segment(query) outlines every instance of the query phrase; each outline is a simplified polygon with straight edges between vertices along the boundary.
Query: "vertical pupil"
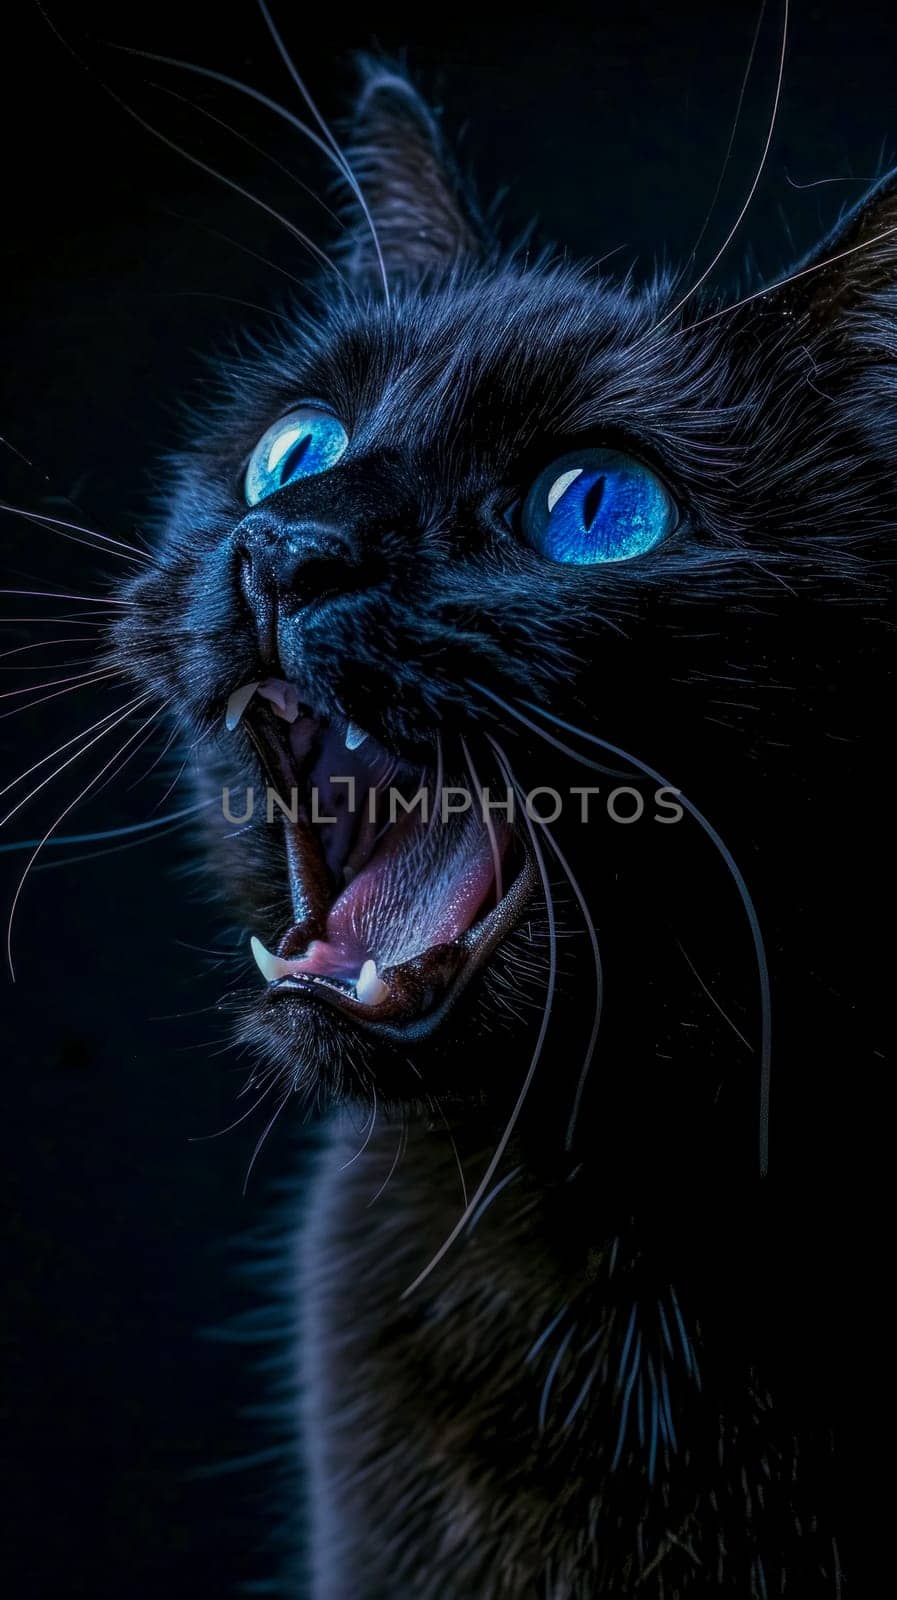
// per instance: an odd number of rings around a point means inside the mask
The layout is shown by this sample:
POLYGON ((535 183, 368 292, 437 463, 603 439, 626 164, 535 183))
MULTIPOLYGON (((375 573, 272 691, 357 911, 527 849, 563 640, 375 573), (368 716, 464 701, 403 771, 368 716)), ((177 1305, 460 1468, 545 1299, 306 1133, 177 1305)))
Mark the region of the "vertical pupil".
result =
POLYGON ((605 485, 605 475, 599 475, 594 481, 586 493, 583 503, 583 520, 586 531, 590 531, 600 509, 604 497, 605 485))
POLYGON ((304 458, 311 443, 312 436, 310 432, 305 432, 287 453, 280 465, 280 481, 284 483, 299 466, 304 458))

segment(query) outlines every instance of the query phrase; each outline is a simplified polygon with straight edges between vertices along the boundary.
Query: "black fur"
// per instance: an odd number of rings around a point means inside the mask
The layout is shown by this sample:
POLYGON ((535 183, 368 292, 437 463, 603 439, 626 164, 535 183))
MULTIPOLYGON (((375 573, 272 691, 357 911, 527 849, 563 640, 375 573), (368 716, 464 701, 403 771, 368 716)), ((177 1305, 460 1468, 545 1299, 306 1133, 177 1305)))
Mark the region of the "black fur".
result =
MULTIPOLYGON (((401 1296, 455 1224, 461 1205, 448 1125, 474 1181, 495 1145, 530 1058, 548 967, 544 912, 535 908, 435 1037, 413 1052, 364 1038, 312 1008, 297 1014, 245 999, 240 1030, 284 1084, 323 1105, 375 1091, 396 1117, 345 1174, 343 1136, 335 1132, 296 1285, 305 1309, 308 1437, 315 1474, 315 1596, 347 1597, 841 1595, 846 1575, 831 1441, 845 1422, 845 1388, 831 1378, 852 1321, 851 1216, 831 1177, 848 1166, 856 1132, 843 1081, 878 1070, 883 987, 865 929, 863 875, 876 872, 885 811, 879 785, 886 541, 897 519, 897 183, 884 179, 794 279, 736 306, 666 279, 641 290, 582 267, 500 253, 443 150, 436 121, 398 72, 368 65, 351 149, 381 247, 360 218, 341 259, 349 287, 321 286, 285 336, 219 375, 219 394, 174 467, 157 568, 132 583, 114 647, 137 681, 174 697, 198 733, 206 792, 259 780, 250 746, 218 732, 228 692, 261 673, 257 627, 237 582, 246 515, 240 484, 248 453, 271 422, 306 396, 329 401, 350 432, 351 450, 334 471, 283 490, 267 517, 336 520, 363 570, 365 585, 281 629, 282 671, 394 750, 432 767, 437 729, 457 767, 460 734, 488 761, 487 731, 499 737, 523 785, 612 784, 515 720, 515 710, 589 760, 620 764, 540 714, 548 711, 645 761, 683 791, 719 831, 748 880, 769 950, 774 1026, 770 1177, 758 1177, 758 977, 743 907, 723 858, 696 823, 580 826, 568 812, 556 832, 598 925, 606 1010, 571 1149, 564 1140, 594 1010, 593 968, 580 910, 557 872, 561 990, 543 1059, 499 1176, 516 1175, 414 1295, 401 1296), (514 508, 541 467, 581 442, 619 442, 657 467, 683 509, 678 534, 636 561, 592 569, 549 565, 520 539, 514 508), (365 1204, 387 1176, 401 1117, 410 1119, 409 1149, 373 1209, 365 1204)), ((273 944, 290 919, 279 838, 263 825, 234 837, 222 822, 208 827, 216 877, 258 935, 273 944)))

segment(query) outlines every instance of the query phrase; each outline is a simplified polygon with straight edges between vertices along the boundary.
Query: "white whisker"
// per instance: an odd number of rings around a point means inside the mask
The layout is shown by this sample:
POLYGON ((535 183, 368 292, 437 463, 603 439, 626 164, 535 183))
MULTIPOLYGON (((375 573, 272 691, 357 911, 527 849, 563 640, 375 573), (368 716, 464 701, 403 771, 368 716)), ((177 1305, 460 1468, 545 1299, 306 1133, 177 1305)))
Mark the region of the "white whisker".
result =
MULTIPOLYGON (((12 936, 15 914, 28 874, 47 841, 59 825, 91 790, 128 745, 136 739, 146 726, 155 719, 169 702, 167 700, 151 714, 125 743, 76 796, 59 814, 33 851, 20 879, 12 899, 7 928, 7 959, 12 981, 17 981, 12 954, 12 936)), ((124 721, 130 710, 121 714, 120 720, 124 721)))
POLYGON ((95 596, 56 591, 37 591, 28 589, 4 588, 0 590, 0 595, 66 599, 94 605, 109 605, 125 609, 131 609, 132 602, 119 598, 95 596))
POLYGON ((428 838, 436 823, 441 804, 444 773, 444 757, 441 733, 437 732, 436 737, 436 766, 434 796, 434 803, 431 807, 427 831, 428 838))
MULTIPOLYGON (((129 790, 134 788, 145 782, 163 760, 165 756, 177 738, 184 730, 184 718, 180 716, 175 719, 174 725, 162 748, 156 755, 146 770, 129 786, 129 790)), ((155 810, 163 804, 176 785, 184 770, 186 763, 186 758, 180 764, 175 775, 156 804, 155 810)))
POLYGON ((529 718, 492 691, 474 680, 467 680, 470 686, 496 703, 499 707, 547 744, 575 760, 578 764, 586 766, 607 776, 622 778, 631 778, 632 774, 614 769, 583 756, 573 748, 546 730, 541 728, 529 718))
POLYGON ((682 955, 699 985, 719 1014, 750 1053, 754 1053, 754 1048, 722 1006, 698 971, 681 942, 677 939, 676 943, 682 955))
POLYGON ((407 1145, 408 1129, 407 1118, 403 1118, 395 1154, 386 1177, 368 1202, 365 1209, 369 1209, 380 1197, 388 1187, 393 1177, 407 1145))
POLYGON ((275 24, 265 0, 258 0, 259 7, 276 46, 291 76, 310 111, 321 129, 345 179, 353 193, 369 229, 377 258, 387 309, 390 305, 390 293, 385 264, 379 239, 372 216, 359 183, 349 163, 298 72, 275 24))
POLYGON ((291 1086, 278 1104, 273 1115, 263 1131, 255 1147, 247 1169, 241 1193, 246 1194, 250 1177, 262 1148, 281 1113, 291 1097, 293 1090, 291 1086))
POLYGON ((62 536, 101 552, 119 555, 121 559, 130 559, 146 565, 153 564, 147 553, 125 542, 100 533, 64 519, 39 513, 0 501, 0 510, 19 517, 38 526, 45 526, 62 536))
MULTIPOLYGON (((99 665, 96 653, 90 656, 70 659, 51 664, 45 662, 35 663, 20 663, 0 667, 1 672, 20 674, 38 673, 56 669, 67 669, 84 666, 99 670, 99 665)), ((70 643, 77 642, 83 645, 86 641, 82 637, 75 641, 65 641, 70 643)), ((33 689, 38 686, 32 683, 29 687, 33 689)), ((21 693, 28 692, 22 688, 21 693)))
MULTIPOLYGON (((16 697, 45 689, 55 688, 61 685, 80 682, 95 675, 91 673, 81 673, 54 680, 49 680, 43 683, 30 685, 9 691, 4 691, 0 696, 0 700, 16 697)), ((96 672, 106 672, 115 669, 105 669, 97 668, 96 672)), ((39 670, 46 670, 45 666, 39 670)))
POLYGON ((34 700, 0 714, 0 720, 25 713, 44 703, 95 684, 123 678, 125 674, 122 669, 109 668, 92 675, 81 675, 66 687, 56 689, 51 693, 39 696, 34 700))
POLYGON ((502 881, 502 861, 494 825, 491 814, 485 807, 485 792, 481 785, 466 743, 462 736, 460 743, 474 787, 480 799, 484 823, 489 837, 492 857, 495 883, 495 897, 496 905, 503 897, 502 881))
MULTIPOLYGON (((524 814, 544 893, 549 929, 549 972, 546 996, 539 1032, 529 1066, 512 1110, 484 1174, 459 1219, 427 1265, 403 1292, 401 1298, 408 1298, 433 1271, 465 1228, 472 1213, 477 1207, 490 1185, 519 1119, 540 1061, 549 1026, 556 983, 557 957, 556 922, 547 870, 534 826, 524 808, 524 814)), ((519 794, 504 753, 495 741, 490 739, 506 781, 519 794)))
POLYGON ((762 0, 736 105, 735 113, 723 162, 709 209, 693 246, 687 258, 688 266, 694 261, 711 220, 728 170, 741 117, 747 86, 752 69, 761 30, 767 7, 767 0, 762 0))
POLYGON ((258 261, 271 270, 285 277, 292 283, 302 289, 304 280, 283 266, 226 233, 205 223, 194 217, 186 216, 180 213, 160 208, 167 215, 182 223, 187 223, 199 229, 208 235, 222 240, 234 248, 258 261))
POLYGON ((114 766, 104 781, 94 792, 94 798, 101 793, 118 777, 123 770, 140 752, 153 734, 154 728, 151 724, 129 752, 118 764, 114 766))
POLYGON ((546 717, 564 730, 629 761, 662 788, 674 789, 681 805, 698 824, 721 856, 734 882, 748 921, 755 954, 760 994, 761 1030, 760 1061, 760 1095, 758 1145, 760 1175, 764 1177, 768 1174, 769 1148, 769 1108, 771 1065, 771 986, 764 942, 755 906, 742 873, 728 847, 716 829, 686 795, 651 766, 612 743, 577 727, 545 709, 529 702, 523 702, 532 710, 546 717))
POLYGON ((155 83, 153 86, 226 131, 233 137, 275 167, 325 211, 336 226, 342 228, 344 225, 339 217, 312 187, 301 179, 287 166, 224 119, 217 116, 209 110, 167 86, 155 83))
POLYGON ((59 625, 63 623, 69 626, 76 626, 93 629, 98 637, 97 626, 99 619, 94 616, 85 617, 62 613, 64 614, 39 616, 28 615, 12 616, 0 619, 0 626, 13 627, 21 625, 38 623, 59 625))
MULTIPOLYGON (((116 93, 107 87, 107 91, 122 110, 147 132, 197 168, 232 190, 274 219, 323 266, 334 273, 342 281, 346 281, 338 267, 320 246, 280 212, 258 196, 176 142, 151 123, 116 93)), ((222 74, 165 56, 119 46, 125 53, 185 70, 230 84, 234 87, 244 87, 222 74)), ((254 96, 265 101, 264 96, 254 96)), ((246 88, 247 93, 256 93, 246 88)))
MULTIPOLYGON (((130 702, 128 706, 118 707, 75 735, 52 751, 35 762, 28 768, 0 789, 0 799, 33 773, 80 740, 85 738, 103 725, 109 722, 121 712, 131 709, 149 697, 140 695, 130 702)), ((4 825, 14 813, 10 813, 0 821, 0 826, 4 825)), ((30 793, 38 793, 37 788, 30 793)))
POLYGON ((68 635, 46 640, 41 640, 20 646, 0 653, 0 660, 4 660, 11 656, 23 654, 31 651, 54 646, 58 644, 79 643, 84 644, 84 635, 68 635))
POLYGON ((782 35, 774 100, 763 150, 751 185, 746 198, 728 234, 708 265, 677 303, 654 324, 649 333, 652 337, 667 322, 675 317, 708 279, 735 237, 750 207, 764 171, 774 135, 781 98, 789 24, 789 0, 784 0, 782 35))
POLYGON ((540 823, 542 828, 557 859, 570 884, 586 924, 592 950, 596 987, 595 1013, 587 1049, 576 1088, 565 1140, 567 1151, 571 1149, 584 1091, 595 1050, 601 1022, 604 989, 603 968, 597 934, 591 914, 583 892, 569 864, 546 823, 540 823))
POLYGON ((690 333, 714 321, 803 278, 824 270, 842 260, 866 250, 897 234, 897 224, 870 238, 799 270, 754 292, 730 305, 720 308, 690 325, 686 331, 690 333))
POLYGON ((339 1168, 340 1172, 345 1171, 361 1157, 367 1148, 373 1134, 377 1112, 377 1101, 376 1090, 372 1088, 373 1104, 368 1128, 362 1144, 352 1157, 339 1168))
MULTIPOLYGON (((263 1103, 270 1093, 276 1080, 276 1070, 272 1070, 268 1075, 269 1080, 259 1097, 239 1116, 229 1124, 213 1133, 208 1135, 189 1136, 187 1143, 204 1142, 209 1142, 217 1139, 232 1131, 250 1117, 263 1103)), ((205 1011, 209 1008, 201 1008, 205 1011)))
MULTIPOLYGON (((152 832, 147 831, 142 837, 126 839, 119 843, 88 851, 80 851, 76 854, 43 861, 33 868, 36 874, 96 859, 140 847, 179 831, 201 806, 188 808, 178 821, 171 817, 145 825, 147 829, 156 829, 152 832)), ((55 845, 58 841, 52 838, 47 845, 55 845)), ((113 830, 124 834, 127 829, 113 830)), ((137 828, 144 825, 133 825, 137 828)), ((84 834, 83 839, 90 837, 84 834)))

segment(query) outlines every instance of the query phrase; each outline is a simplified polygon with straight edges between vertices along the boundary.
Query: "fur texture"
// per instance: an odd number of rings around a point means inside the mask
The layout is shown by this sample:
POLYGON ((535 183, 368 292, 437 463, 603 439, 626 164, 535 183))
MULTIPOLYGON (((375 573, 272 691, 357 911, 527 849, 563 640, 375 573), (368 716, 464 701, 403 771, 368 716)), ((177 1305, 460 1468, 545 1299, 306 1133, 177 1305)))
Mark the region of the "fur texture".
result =
MULTIPOLYGON (((757 1178, 758 996, 755 952, 727 863, 701 827, 559 823, 555 833, 599 929, 606 1005, 592 1070, 578 1089, 595 1004, 593 960, 578 900, 557 871, 558 997, 542 1058, 490 1204, 413 1296, 401 1296, 453 1228, 462 1205, 450 1129, 470 1184, 483 1170, 527 1069, 544 997, 550 940, 538 904, 434 1037, 412 1051, 362 1035, 312 1007, 298 1015, 245 996, 239 1030, 277 1082, 321 1106, 347 1096, 391 1109, 349 1169, 344 1134, 334 1131, 309 1232, 285 1263, 304 1308, 303 1393, 311 1458, 315 1600, 489 1600, 513 1596, 842 1595, 845 1581, 831 1443, 850 1408, 832 1370, 853 1318, 852 1219, 830 1176, 850 1160, 855 1130, 842 1081, 876 1069, 882 996, 860 890, 877 865, 885 808, 876 781, 880 732, 886 540, 897 519, 897 184, 885 179, 789 281, 734 307, 675 282, 615 285, 591 269, 501 253, 443 150, 438 124, 401 74, 368 64, 350 148, 377 234, 358 223, 342 256, 349 287, 320 286, 286 335, 229 370, 172 472, 156 569, 131 584, 113 648, 137 681, 174 697, 200 737, 200 781, 209 795, 259 780, 251 747, 219 733, 227 694, 259 675, 260 625, 239 592, 244 461, 263 431, 301 398, 323 397, 342 419, 353 443, 339 469, 281 491, 275 516, 336 521, 357 552, 365 583, 278 630, 282 674, 432 772, 437 730, 455 764, 462 734, 487 762, 486 732, 498 736, 523 786, 611 785, 588 761, 616 763, 552 715, 648 763, 700 806, 745 872, 766 939, 774 1007, 771 1177, 757 1178), (621 444, 661 472, 682 510, 677 535, 636 561, 597 568, 551 566, 520 539, 514 509, 546 463, 584 442, 621 444), (403 1122, 409 1147, 389 1173, 403 1122)), ((235 833, 217 819, 207 837, 216 880, 255 933, 273 945, 291 915, 278 836, 264 825, 235 833)))

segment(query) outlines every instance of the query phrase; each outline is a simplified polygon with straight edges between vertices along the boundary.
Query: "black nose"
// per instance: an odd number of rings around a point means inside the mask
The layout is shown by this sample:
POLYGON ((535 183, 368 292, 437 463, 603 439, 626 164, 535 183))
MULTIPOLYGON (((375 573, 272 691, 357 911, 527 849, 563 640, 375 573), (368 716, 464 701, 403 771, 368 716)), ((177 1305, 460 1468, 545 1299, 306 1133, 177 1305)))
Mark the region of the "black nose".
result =
POLYGON ((327 524, 318 522, 285 522, 265 515, 246 518, 238 531, 243 586, 251 602, 257 605, 275 599, 282 611, 293 612, 313 603, 358 589, 368 581, 357 552, 347 534, 327 524))

